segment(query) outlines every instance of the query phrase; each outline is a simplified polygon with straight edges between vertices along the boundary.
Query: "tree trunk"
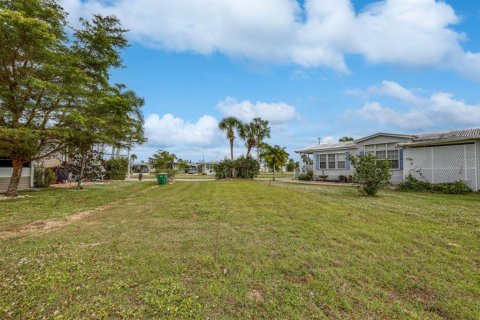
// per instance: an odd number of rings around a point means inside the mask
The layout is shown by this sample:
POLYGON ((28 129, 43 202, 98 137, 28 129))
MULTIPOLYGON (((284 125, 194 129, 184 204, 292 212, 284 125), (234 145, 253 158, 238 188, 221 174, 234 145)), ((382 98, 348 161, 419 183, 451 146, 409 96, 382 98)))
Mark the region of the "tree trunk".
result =
POLYGON ((230 139, 230 144, 231 158, 232 162, 234 160, 234 156, 233 151, 234 140, 232 139, 230 139))
POLYGON ((275 164, 273 164, 273 181, 275 181, 275 164))
POLYGON ((248 158, 250 155, 252 148, 252 147, 253 146, 249 145, 247 147, 247 152, 246 157, 248 158))
POLYGON ((77 191, 80 191, 82 187, 82 182, 84 171, 85 163, 85 159, 83 156, 82 161, 80 172, 77 183, 77 191))
POLYGON ((16 197, 18 188, 19 185, 24 163, 21 159, 15 158, 12 159, 13 170, 8 189, 6 193, 7 198, 8 197, 16 197))

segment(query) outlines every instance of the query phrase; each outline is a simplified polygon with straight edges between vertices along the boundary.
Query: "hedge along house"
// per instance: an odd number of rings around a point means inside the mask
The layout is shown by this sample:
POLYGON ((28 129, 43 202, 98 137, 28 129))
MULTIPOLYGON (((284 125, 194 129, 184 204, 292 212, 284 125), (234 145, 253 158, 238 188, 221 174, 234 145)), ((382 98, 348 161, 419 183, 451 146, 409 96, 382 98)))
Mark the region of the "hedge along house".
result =
POLYGON ((337 181, 343 181, 354 174, 354 170, 351 166, 348 159, 349 155, 373 154, 380 161, 387 160, 391 162, 391 184, 400 184, 407 176, 411 175, 422 181, 426 181, 434 183, 451 182, 460 180, 464 181, 474 190, 478 190, 480 185, 479 169, 480 163, 480 129, 467 129, 454 131, 417 135, 382 133, 375 134, 349 142, 342 142, 331 144, 320 144, 296 151, 297 153, 313 155, 313 173, 314 179, 337 181))

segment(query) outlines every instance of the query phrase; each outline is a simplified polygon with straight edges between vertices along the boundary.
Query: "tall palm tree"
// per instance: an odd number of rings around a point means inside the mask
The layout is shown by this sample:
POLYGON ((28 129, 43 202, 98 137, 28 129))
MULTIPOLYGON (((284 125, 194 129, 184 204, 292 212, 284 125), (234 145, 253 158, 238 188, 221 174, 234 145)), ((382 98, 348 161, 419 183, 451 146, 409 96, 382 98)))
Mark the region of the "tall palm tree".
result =
POLYGON ((257 129, 254 123, 250 121, 250 123, 241 124, 239 128, 239 136, 245 141, 245 145, 247 148, 246 158, 247 156, 248 158, 253 148, 257 143, 256 135, 257 129))
POLYGON ((218 126, 220 130, 221 130, 226 133, 227 139, 229 140, 230 146, 231 160, 235 159, 234 158, 233 152, 233 148, 235 137, 235 132, 237 129, 238 131, 241 126, 241 121, 235 117, 227 117, 223 119, 222 120, 218 126))
POLYGON ((268 126, 269 122, 260 118, 254 118, 250 123, 242 124, 239 131, 240 136, 245 142, 247 148, 247 152, 246 156, 248 157, 250 155, 253 148, 256 147, 257 151, 257 159, 259 162, 260 155, 259 146, 265 138, 270 138, 270 132, 271 128, 268 126))

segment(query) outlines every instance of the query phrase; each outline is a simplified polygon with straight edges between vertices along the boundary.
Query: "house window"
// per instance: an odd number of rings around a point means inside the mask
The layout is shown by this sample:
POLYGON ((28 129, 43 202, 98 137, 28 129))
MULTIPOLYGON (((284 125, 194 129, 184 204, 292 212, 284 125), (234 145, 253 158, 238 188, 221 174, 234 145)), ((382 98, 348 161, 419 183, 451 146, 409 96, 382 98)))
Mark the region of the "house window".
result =
POLYGON ((346 169, 346 154, 344 153, 339 153, 337 154, 320 154, 318 158, 317 158, 319 162, 319 166, 316 168, 325 169, 346 169))
POLYGON ((345 154, 337 154, 337 168, 340 169, 345 169, 346 167, 346 158, 345 154))
POLYGON ((327 167, 327 163, 326 158, 327 160, 327 155, 323 154, 324 155, 320 155, 320 169, 326 169, 327 167))
POLYGON ((335 169, 336 167, 336 159, 335 154, 328 154, 328 168, 331 169, 335 169))
POLYGON ((400 153, 398 149, 395 149, 396 143, 389 143, 387 144, 382 144, 366 145, 364 148, 366 154, 371 154, 375 156, 377 160, 382 161, 386 161, 386 160, 390 161, 391 167, 393 169, 399 169, 400 165, 400 153))

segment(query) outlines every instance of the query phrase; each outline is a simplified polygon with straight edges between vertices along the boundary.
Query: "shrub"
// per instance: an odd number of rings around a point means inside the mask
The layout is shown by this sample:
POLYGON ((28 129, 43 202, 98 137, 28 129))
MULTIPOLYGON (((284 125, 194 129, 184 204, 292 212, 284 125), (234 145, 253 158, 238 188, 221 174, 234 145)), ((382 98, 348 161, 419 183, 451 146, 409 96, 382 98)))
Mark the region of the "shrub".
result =
POLYGON ((108 179, 117 180, 125 180, 128 169, 128 159, 124 158, 116 158, 114 159, 110 159, 106 161, 105 161, 104 165, 106 170, 107 177, 108 179))
POLYGON ((226 159, 215 165, 216 178, 219 179, 237 178, 252 179, 258 175, 259 171, 259 165, 257 161, 251 157, 245 157, 243 156, 233 161, 226 159))
POLYGON ((353 181, 359 184, 359 189, 361 193, 370 196, 374 196, 382 186, 388 184, 391 176, 390 170, 391 166, 389 161, 377 161, 374 155, 368 154, 366 155, 354 156, 350 156, 350 160, 355 170, 353 181))
POLYGON ((41 166, 39 166, 34 168, 34 186, 39 188, 43 187, 47 187, 55 183, 57 179, 56 174, 53 169, 49 168, 45 168, 41 166))
POLYGON ((420 181, 413 177, 414 176, 409 175, 405 180, 405 182, 401 183, 398 188, 399 191, 412 192, 435 192, 447 194, 465 194, 473 192, 464 181, 457 181, 448 183, 444 183, 434 184, 428 182, 420 181))
POLYGON ((298 177, 298 180, 310 181, 313 180, 313 171, 306 171, 308 172, 304 174, 300 174, 298 177))

